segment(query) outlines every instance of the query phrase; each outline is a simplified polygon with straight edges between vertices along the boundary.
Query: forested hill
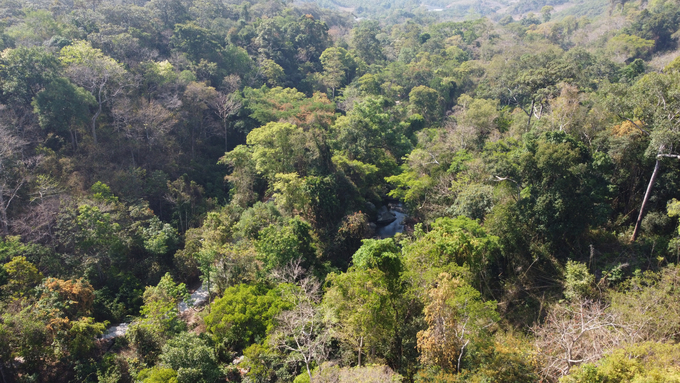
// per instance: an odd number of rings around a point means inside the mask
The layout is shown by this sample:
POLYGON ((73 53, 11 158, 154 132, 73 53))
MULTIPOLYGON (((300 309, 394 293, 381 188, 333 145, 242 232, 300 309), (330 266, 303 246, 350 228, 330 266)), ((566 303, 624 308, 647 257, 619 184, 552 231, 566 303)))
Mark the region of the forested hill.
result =
POLYGON ((615 5, 622 1, 594 0, 431 0, 425 1, 403 0, 389 0, 370 2, 355 0, 306 0, 324 7, 351 13, 357 20, 366 19, 378 19, 388 22, 402 22, 408 19, 421 18, 428 18, 441 21, 448 20, 472 20, 485 17, 495 21, 526 18, 532 14, 553 17, 559 19, 569 16, 584 16, 593 17, 605 14, 615 5))
POLYGON ((286 3, 277 0, 242 2, 227 0, 46 1, 0 0, 0 383, 29 382, 562 382, 671 382, 680 380, 680 68, 680 2, 676 0, 622 1, 517 1, 383 2, 365 3, 359 15, 354 2, 286 3), (186 308, 191 291, 207 291, 207 305, 186 308))

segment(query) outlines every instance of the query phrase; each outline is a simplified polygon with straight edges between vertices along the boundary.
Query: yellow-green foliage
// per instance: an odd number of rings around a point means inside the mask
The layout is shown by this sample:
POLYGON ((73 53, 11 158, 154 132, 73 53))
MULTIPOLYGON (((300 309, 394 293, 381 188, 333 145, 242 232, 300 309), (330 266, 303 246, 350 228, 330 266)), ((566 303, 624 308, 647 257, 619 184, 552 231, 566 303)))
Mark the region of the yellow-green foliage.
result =
POLYGON ((560 383, 617 383, 621 382, 642 383, 680 382, 680 345, 676 344, 645 342, 618 349, 604 358, 597 365, 588 364, 574 368, 571 374, 560 379, 560 383))

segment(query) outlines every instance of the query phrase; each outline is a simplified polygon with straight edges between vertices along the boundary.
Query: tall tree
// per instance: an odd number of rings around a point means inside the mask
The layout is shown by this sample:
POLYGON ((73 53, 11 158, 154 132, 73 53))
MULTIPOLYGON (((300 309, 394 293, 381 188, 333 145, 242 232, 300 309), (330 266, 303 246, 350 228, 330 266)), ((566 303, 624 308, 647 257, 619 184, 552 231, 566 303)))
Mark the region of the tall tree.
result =
POLYGON ((88 42, 81 41, 61 49, 60 60, 67 67, 66 71, 72 81, 86 89, 93 94, 97 102, 97 108, 91 119, 91 131, 94 143, 97 144, 96 124, 104 105, 123 93, 126 83, 127 72, 122 65, 104 54, 101 50, 93 48, 88 42))
POLYGON ((0 125, 0 232, 4 238, 9 234, 9 222, 8 211, 12 203, 16 197, 20 188, 27 182, 25 176, 22 172, 21 150, 26 143, 14 135, 10 131, 7 127, 0 125))
POLYGON ((222 124, 225 148, 225 152, 229 151, 228 142, 229 119, 239 111, 242 105, 236 98, 234 94, 218 92, 217 96, 209 101, 210 106, 221 120, 222 124))

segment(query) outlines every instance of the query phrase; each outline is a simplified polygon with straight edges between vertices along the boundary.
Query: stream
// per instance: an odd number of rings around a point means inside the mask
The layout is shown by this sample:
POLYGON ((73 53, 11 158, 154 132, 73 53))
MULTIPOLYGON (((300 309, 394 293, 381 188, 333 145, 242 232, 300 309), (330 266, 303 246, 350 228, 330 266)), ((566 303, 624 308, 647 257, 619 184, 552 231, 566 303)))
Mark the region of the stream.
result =
MULTIPOLYGON (((130 324, 125 322, 109 327, 100 338, 103 340, 110 340, 125 335, 130 324)), ((194 307, 200 306, 208 301, 208 290, 203 283, 198 289, 191 294, 190 301, 194 307)), ((180 314, 186 311, 191 307, 184 301, 179 304, 178 310, 180 314)))
MULTIPOLYGON (((375 232, 377 237, 383 239, 392 237, 398 233, 403 233, 404 229, 404 221, 407 216, 404 211, 402 203, 389 203, 386 210, 381 211, 382 219, 388 223, 381 225, 377 225, 375 232)), ((110 340, 125 335, 131 323, 121 323, 109 327, 99 339, 110 340)), ((190 301, 194 307, 200 306, 208 301, 208 289, 202 284, 198 289, 191 294, 190 301)), ((185 302, 179 303, 179 312, 182 313, 189 309, 189 305, 185 302)))
POLYGON ((376 231, 376 236, 382 239, 388 238, 392 237, 398 233, 403 233, 404 229, 404 221, 407 216, 403 211, 403 205, 400 203, 396 204, 389 204, 388 209, 388 214, 392 214, 396 219, 386 225, 381 226, 377 226, 376 231))

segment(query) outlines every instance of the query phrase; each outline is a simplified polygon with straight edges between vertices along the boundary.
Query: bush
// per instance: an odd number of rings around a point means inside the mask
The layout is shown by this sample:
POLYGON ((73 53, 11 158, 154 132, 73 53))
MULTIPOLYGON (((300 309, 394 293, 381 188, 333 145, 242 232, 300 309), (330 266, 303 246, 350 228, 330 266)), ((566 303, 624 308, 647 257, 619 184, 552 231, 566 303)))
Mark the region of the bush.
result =
POLYGON ((642 383, 680 382, 680 345, 663 343, 645 342, 618 349, 595 364, 587 364, 573 368, 570 374, 560 379, 560 383, 621 383, 625 382, 642 383))

